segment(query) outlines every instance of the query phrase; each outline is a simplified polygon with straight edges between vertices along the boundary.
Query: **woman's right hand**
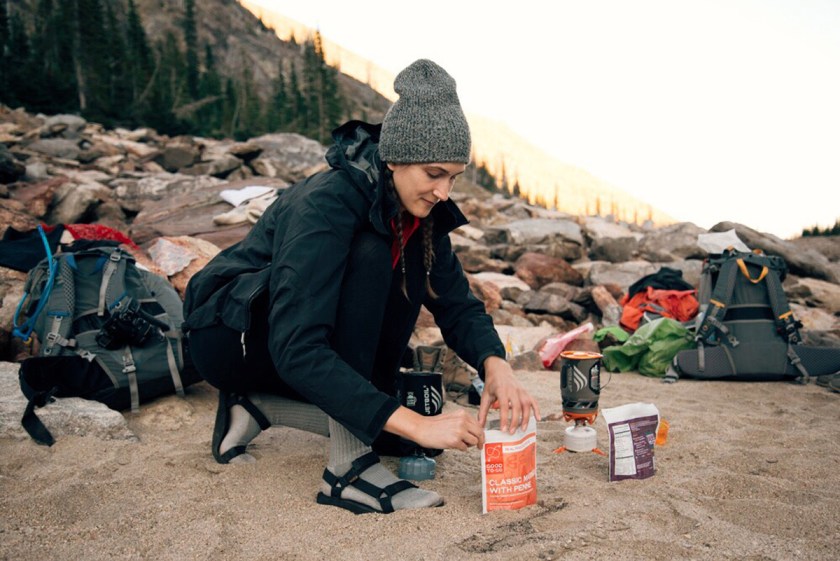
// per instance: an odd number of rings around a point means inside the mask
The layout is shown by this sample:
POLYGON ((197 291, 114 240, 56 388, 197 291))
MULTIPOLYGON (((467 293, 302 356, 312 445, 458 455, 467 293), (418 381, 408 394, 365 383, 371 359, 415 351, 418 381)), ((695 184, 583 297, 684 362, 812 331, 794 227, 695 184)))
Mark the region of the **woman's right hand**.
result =
POLYGON ((388 431, 408 439, 425 448, 442 449, 456 449, 464 451, 473 446, 481 448, 484 442, 484 430, 475 418, 464 410, 460 410, 429 417, 421 415, 401 405, 391 416, 386 423, 384 428, 388 431))

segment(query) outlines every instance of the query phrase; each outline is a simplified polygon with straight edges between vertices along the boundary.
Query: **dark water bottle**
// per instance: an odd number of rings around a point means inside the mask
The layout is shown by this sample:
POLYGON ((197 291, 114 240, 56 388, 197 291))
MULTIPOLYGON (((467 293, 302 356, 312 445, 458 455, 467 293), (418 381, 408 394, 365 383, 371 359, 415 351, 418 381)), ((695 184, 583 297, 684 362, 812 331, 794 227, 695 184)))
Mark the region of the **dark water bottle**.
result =
MULTIPOLYGON (((401 372, 399 378, 397 396, 402 405, 424 416, 433 416, 441 413, 443 406, 443 395, 442 374, 438 372, 422 371, 401 372)), ((435 478, 436 461, 428 456, 440 454, 441 450, 423 448, 407 439, 403 439, 404 444, 414 449, 400 460, 398 476, 403 479, 413 480, 417 481, 435 478)))

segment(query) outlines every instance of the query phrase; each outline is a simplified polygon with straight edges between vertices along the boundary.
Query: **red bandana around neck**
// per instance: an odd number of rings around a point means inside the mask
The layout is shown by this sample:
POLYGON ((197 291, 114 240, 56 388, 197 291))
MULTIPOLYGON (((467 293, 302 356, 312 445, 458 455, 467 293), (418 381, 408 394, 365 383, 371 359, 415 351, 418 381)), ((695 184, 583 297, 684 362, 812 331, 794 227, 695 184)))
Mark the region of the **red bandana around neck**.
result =
MULTIPOLYGON (((402 215, 403 225, 403 246, 407 245, 409 239, 419 227, 420 223, 420 219, 409 214, 402 215)), ((391 228, 395 235, 391 248, 392 260, 392 269, 396 268, 397 263, 399 262, 400 246, 399 242, 396 236, 397 232, 396 223, 396 218, 393 218, 390 223, 391 228)))

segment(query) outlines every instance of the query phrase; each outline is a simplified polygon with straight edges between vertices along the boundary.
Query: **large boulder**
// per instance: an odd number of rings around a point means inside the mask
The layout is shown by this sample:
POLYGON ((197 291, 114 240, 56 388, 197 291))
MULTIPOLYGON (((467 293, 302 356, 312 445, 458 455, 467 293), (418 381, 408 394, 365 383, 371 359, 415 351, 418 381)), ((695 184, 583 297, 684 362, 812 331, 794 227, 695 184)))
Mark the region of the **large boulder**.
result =
POLYGON ((295 133, 273 133, 251 139, 251 143, 259 147, 263 151, 249 163, 254 172, 261 176, 281 178, 291 183, 301 180, 319 170, 326 169, 327 165, 325 159, 326 148, 316 141, 295 133))
POLYGON ((830 265, 828 258, 813 250, 800 247, 793 243, 783 240, 772 234, 762 233, 741 224, 730 222, 722 222, 712 226, 711 231, 720 232, 734 229, 741 240, 749 247, 754 250, 759 249, 767 254, 781 256, 786 262, 791 272, 796 275, 815 278, 828 281, 840 285, 840 277, 830 265))
POLYGON ((537 289, 550 282, 560 282, 578 286, 583 284, 583 276, 565 260, 554 257, 530 252, 524 254, 516 260, 514 266, 515 274, 533 289, 537 289))
POLYGON ((649 232, 639 243, 639 255, 641 259, 653 262, 672 262, 687 259, 702 259, 708 254, 698 247, 698 236, 707 231, 691 223, 677 223, 649 232))

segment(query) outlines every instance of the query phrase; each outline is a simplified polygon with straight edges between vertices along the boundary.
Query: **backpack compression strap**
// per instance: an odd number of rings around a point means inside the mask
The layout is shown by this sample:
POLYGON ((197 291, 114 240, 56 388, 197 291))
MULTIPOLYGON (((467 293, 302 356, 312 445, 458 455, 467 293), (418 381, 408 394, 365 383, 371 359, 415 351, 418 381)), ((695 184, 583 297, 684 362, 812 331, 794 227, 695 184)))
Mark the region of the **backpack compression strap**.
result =
POLYGON ((71 331, 73 320, 75 296, 75 282, 74 273, 70 258, 66 256, 56 256, 58 269, 56 281, 49 295, 45 311, 46 313, 44 328, 46 335, 41 352, 43 356, 61 355, 62 348, 75 348, 75 340, 68 338, 71 331))
POLYGON ((795 346, 801 343, 802 339, 799 330, 801 323, 795 319, 784 294, 780 279, 776 272, 772 271, 766 278, 769 298, 773 312, 777 330, 788 342, 787 355, 791 363, 800 373, 797 381, 804 384, 809 381, 810 375, 795 350, 795 346))

